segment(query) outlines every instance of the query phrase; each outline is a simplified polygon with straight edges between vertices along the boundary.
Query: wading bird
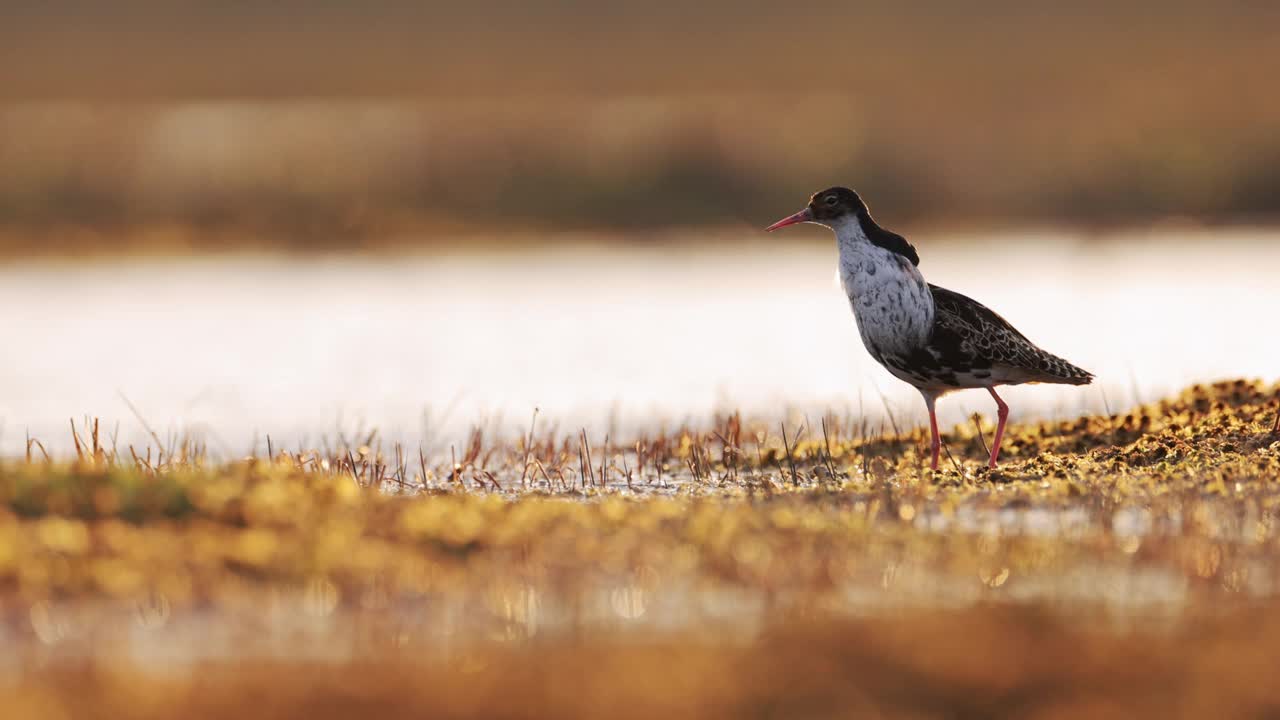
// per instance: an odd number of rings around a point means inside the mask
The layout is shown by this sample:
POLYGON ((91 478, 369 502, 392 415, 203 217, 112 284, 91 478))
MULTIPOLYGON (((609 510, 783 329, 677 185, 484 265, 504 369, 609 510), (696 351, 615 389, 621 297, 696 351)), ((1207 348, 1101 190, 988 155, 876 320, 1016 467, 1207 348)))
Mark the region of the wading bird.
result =
POLYGON ((944 394, 959 389, 985 388, 996 401, 998 421, 990 453, 989 468, 996 466, 1009 408, 996 392, 996 386, 1028 383, 1089 384, 1094 375, 1036 346, 997 313, 961 294, 927 283, 919 270, 916 250, 907 240, 877 224, 856 192, 837 186, 813 195, 806 208, 767 227, 767 232, 802 222, 823 225, 835 232, 839 250, 839 274, 862 339, 870 355, 896 377, 916 387, 924 398, 930 416, 932 469, 937 471, 941 444, 935 410, 936 400, 944 394))

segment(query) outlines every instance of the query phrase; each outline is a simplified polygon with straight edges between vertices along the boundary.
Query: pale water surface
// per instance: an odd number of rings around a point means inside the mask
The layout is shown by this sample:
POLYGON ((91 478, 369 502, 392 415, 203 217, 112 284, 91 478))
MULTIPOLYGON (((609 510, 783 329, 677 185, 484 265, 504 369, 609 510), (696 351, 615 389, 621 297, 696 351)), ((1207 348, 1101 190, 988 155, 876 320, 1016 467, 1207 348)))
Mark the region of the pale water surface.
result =
MULTIPOLYGON (((21 453, 27 432, 65 452, 69 417, 100 416, 128 442, 146 438, 125 397, 162 436, 185 429, 203 433, 216 451, 242 455, 269 433, 279 443, 305 443, 376 425, 388 439, 444 444, 478 421, 513 431, 526 425, 535 406, 546 423, 622 431, 683 420, 699 422, 726 408, 772 419, 830 408, 881 416, 880 391, 903 421, 923 412, 918 395, 874 364, 863 349, 835 275, 835 250, 830 244, 773 238, 690 248, 571 245, 545 249, 386 258, 221 257, 212 259, 15 262, 0 267, 0 314, 6 346, 0 358, 0 451, 21 453)), ((915 238, 928 280, 975 297, 1002 313, 1032 339, 1099 375, 1095 387, 1026 387, 1007 390, 1015 419, 1126 406, 1170 392, 1191 381, 1243 376, 1280 378, 1280 234, 1159 232, 1128 236, 1121 243, 1091 244, 1067 234, 1009 234, 970 243, 915 238)), ((948 396, 940 405, 948 422, 990 407, 985 393, 948 396)))

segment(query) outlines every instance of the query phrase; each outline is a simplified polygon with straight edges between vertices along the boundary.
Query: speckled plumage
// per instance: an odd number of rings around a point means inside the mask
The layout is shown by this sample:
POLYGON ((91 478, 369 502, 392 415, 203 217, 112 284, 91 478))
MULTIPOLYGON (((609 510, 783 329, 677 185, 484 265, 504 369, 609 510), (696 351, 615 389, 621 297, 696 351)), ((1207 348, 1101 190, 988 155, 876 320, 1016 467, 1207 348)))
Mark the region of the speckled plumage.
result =
POLYGON ((840 279, 855 317, 864 344, 874 358, 883 364, 886 357, 906 357, 928 342, 934 320, 934 304, 927 284, 915 265, 901 255, 871 243, 855 219, 847 219, 833 225, 839 247, 840 279))
POLYGON ((935 320, 932 336, 924 349, 929 357, 916 356, 916 362, 928 368, 932 368, 931 358, 944 371, 948 370, 960 376, 959 382, 947 381, 945 385, 955 387, 978 387, 996 384, 1015 384, 1031 382, 1070 384, 1088 384, 1093 378, 1092 374, 1038 347, 998 314, 974 300, 958 293, 930 284, 935 310, 935 320))
POLYGON ((1091 380, 1091 374, 1039 348, 994 311, 959 293, 926 283, 917 266, 904 256, 870 243, 861 223, 851 219, 834 223, 840 251, 840 276, 863 341, 872 357, 898 378, 936 396, 951 390, 1033 382, 1084 384, 1091 380))
POLYGON ((955 389, 986 388, 997 402, 1000 417, 989 463, 995 465, 1008 408, 995 392, 996 386, 1029 383, 1089 384, 1092 374, 1038 347, 998 314, 971 298, 926 282, 919 269, 917 251, 903 237, 879 227, 856 192, 842 188, 833 188, 814 195, 805 209, 771 226, 770 230, 800 222, 823 224, 835 232, 839 249, 839 275, 868 353, 895 376, 920 390, 929 409, 933 442, 933 469, 937 469, 939 444, 935 408, 936 398, 955 389))

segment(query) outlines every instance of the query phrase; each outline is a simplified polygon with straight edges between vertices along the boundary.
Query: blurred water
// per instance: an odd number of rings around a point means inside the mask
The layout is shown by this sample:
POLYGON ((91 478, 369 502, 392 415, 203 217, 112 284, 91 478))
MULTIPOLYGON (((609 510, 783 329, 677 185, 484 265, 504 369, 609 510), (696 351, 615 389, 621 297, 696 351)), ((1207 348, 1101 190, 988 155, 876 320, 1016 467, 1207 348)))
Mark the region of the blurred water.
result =
MULTIPOLYGON (((27 432, 54 448, 69 447, 68 418, 98 415, 127 442, 146 438, 125 397, 160 435, 187 429, 206 434, 214 450, 241 455, 270 433, 277 443, 308 443, 376 425, 391 440, 445 442, 481 420, 515 432, 538 406, 543 422, 615 430, 707 417, 726 408, 769 418, 829 408, 880 415, 882 391, 897 414, 918 418, 924 410, 917 394, 876 366, 865 353, 834 274, 836 252, 830 243, 807 242, 796 234, 707 245, 618 246, 578 244, 539 249, 407 257, 245 257, 95 262, 31 261, 0 266, 0 308, 6 347, 0 358, 0 450, 21 453, 27 432)), ((1195 381, 1240 376, 1280 377, 1280 334, 1273 329, 1280 302, 1280 236, 1178 231, 1129 236, 1116 243, 1088 244, 1068 234, 1011 234, 964 243, 916 236, 928 280, 975 297, 1003 314, 1035 341, 1099 375, 1089 388, 1025 387, 1007 391, 1015 419, 1131 405, 1195 381)), ((960 422, 965 413, 990 410, 986 394, 970 392, 942 400, 945 421, 960 422)))

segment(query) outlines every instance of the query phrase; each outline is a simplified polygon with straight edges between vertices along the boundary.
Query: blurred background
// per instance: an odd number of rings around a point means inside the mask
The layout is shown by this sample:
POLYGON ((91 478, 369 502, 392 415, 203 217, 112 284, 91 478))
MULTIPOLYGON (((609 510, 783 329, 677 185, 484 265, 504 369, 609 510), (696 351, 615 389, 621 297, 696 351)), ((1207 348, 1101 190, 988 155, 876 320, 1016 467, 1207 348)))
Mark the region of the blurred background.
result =
POLYGON ((229 2, 19 3, 6 9, 0 32, 0 221, 7 253, 117 249, 121 243, 181 247, 349 248, 398 243, 425 246, 462 233, 491 235, 500 230, 639 229, 766 222, 813 191, 838 182, 862 188, 876 210, 900 225, 1063 223, 1085 226, 1143 223, 1172 216, 1210 222, 1269 221, 1280 211, 1280 6, 1255 0, 1043 4, 995 0, 973 3, 810 2, 800 8, 768 2, 525 2, 429 3, 376 0, 369 2, 229 2))
POLYGON ((608 415, 629 402, 637 416, 699 414, 721 405, 852 404, 874 376, 833 282, 830 239, 815 230, 762 238, 757 228, 799 208, 811 192, 836 183, 859 188, 882 222, 919 245, 929 277, 991 303, 1036 339, 1094 369, 1125 399, 1201 376, 1272 372, 1270 351, 1247 329, 1265 323, 1280 201, 1280 5, 1256 0, 1045 4, 995 0, 973 3, 558 2, 83 2, 6 4, 0 24, 0 275, 10 338, 0 410, 9 427, 49 430, 76 413, 124 414, 119 395, 142 398, 159 425, 215 427, 238 438, 282 425, 315 430, 316 419, 351 412, 385 424, 414 425, 426 405, 509 410, 523 418, 534 404, 608 415), (1193 323, 1213 331, 1186 352, 1182 329, 1193 323))

